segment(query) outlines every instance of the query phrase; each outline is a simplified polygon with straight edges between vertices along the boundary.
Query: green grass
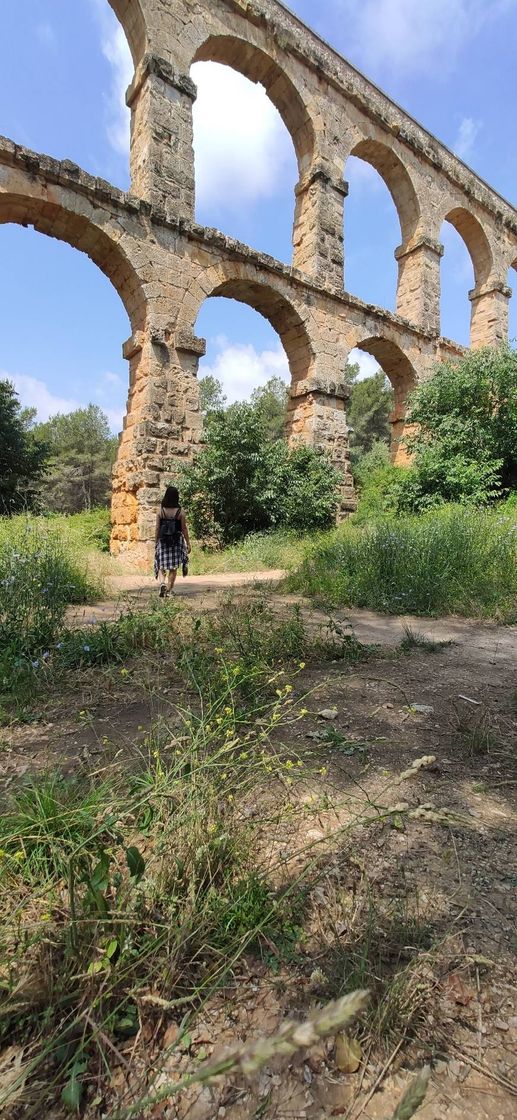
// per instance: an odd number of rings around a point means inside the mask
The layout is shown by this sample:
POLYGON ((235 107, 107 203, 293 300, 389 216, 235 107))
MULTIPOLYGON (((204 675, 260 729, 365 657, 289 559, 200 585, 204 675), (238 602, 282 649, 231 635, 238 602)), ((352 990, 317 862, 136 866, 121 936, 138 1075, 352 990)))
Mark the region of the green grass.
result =
POLYGON ((201 574, 230 571, 241 572, 274 569, 283 569, 290 570, 298 566, 304 558, 314 553, 327 534, 321 533, 303 537, 282 530, 278 530, 270 533, 251 534, 238 544, 220 551, 204 551, 198 542, 194 542, 193 547, 191 567, 192 574, 201 574))
POLYGON ((102 593, 102 584, 89 572, 82 553, 61 533, 60 529, 45 519, 20 518, 0 520, 0 696, 15 689, 44 660, 48 659, 62 629, 67 605, 90 602, 102 593))
POLYGON ((316 554, 307 556, 287 580, 287 588, 335 606, 358 606, 394 614, 413 613, 423 615, 456 613, 469 617, 484 617, 510 623, 517 619, 517 529, 515 517, 500 510, 488 512, 468 510, 462 507, 445 507, 441 510, 417 517, 386 518, 363 527, 348 521, 322 541, 316 554))

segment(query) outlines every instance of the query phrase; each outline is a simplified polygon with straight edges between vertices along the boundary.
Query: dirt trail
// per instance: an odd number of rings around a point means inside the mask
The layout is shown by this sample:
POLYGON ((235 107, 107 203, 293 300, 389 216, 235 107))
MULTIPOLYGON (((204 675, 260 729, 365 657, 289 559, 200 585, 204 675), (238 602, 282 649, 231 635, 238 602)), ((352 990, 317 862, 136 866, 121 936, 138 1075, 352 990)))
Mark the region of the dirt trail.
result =
MULTIPOLYGON (((491 622, 465 619, 457 616, 431 618, 409 615, 391 616, 364 609, 350 608, 323 610, 315 609, 311 602, 299 595, 277 593, 270 597, 269 605, 280 613, 296 605, 301 608, 304 620, 312 629, 327 623, 330 615, 339 623, 350 626, 361 643, 393 647, 398 646, 408 630, 432 641, 451 642, 468 646, 473 660, 494 662, 500 656, 515 656, 517 649, 517 626, 503 627, 491 622)), ((269 585, 273 588, 281 582, 287 573, 280 569, 247 572, 229 572, 189 576, 186 580, 178 579, 175 592, 178 602, 198 610, 212 610, 217 606, 222 592, 245 588, 249 591, 269 585)), ((113 575, 108 582, 108 597, 92 606, 70 608, 67 617, 69 624, 82 626, 115 619, 128 608, 143 609, 157 597, 157 583, 150 575, 113 575)))

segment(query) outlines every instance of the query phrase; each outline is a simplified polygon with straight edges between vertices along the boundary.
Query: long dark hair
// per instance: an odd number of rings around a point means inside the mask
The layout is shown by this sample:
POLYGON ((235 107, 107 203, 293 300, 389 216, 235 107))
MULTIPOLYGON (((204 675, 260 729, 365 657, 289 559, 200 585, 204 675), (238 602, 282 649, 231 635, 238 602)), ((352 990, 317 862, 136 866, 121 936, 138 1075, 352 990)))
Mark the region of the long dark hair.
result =
POLYGON ((169 485, 166 490, 161 503, 164 508, 178 508, 180 504, 179 492, 177 488, 169 485))

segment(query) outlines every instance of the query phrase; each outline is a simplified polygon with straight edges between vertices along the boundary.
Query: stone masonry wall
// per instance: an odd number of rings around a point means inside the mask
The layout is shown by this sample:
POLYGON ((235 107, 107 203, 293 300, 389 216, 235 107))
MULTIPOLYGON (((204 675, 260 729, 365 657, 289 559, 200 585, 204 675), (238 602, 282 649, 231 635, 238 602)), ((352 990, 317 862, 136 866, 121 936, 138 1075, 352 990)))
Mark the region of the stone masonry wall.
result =
POLYGON ((131 109, 131 191, 127 195, 67 161, 59 162, 0 138, 0 221, 26 223, 87 253, 110 279, 127 309, 130 335, 122 350, 129 363, 128 404, 114 473, 112 550, 129 552, 136 563, 148 564, 152 553, 155 510, 165 480, 197 450, 202 430, 196 370, 205 342, 195 336, 196 319, 206 297, 225 295, 251 305, 271 322, 285 347, 291 373, 288 437, 326 450, 342 472, 342 512, 355 508, 348 449, 346 364, 351 348, 358 346, 375 357, 395 387, 392 454, 396 462, 404 462, 407 394, 444 356, 458 356, 462 349, 440 337, 440 234, 443 220, 451 221, 467 245, 473 264, 471 346, 496 343, 507 337, 510 266, 517 266, 517 211, 276 0, 109 0, 126 34, 136 70, 126 98, 131 109), (192 116, 196 88, 189 74, 193 61, 220 61, 263 84, 291 135, 300 173, 295 192, 292 267, 196 224, 192 116), (344 288, 343 211, 347 198, 346 161, 352 154, 372 164, 383 178, 393 198, 400 221, 401 243, 395 252, 399 271, 396 315, 358 300, 344 288))

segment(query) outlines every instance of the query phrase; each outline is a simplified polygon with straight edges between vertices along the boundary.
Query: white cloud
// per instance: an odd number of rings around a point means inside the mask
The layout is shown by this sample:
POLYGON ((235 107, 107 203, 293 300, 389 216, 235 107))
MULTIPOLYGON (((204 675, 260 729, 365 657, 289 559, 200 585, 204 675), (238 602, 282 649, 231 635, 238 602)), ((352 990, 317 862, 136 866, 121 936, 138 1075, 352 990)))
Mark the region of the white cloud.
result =
POLYGON ((194 136, 197 200, 202 205, 214 205, 222 210, 273 196, 286 176, 290 160, 294 161, 294 153, 289 135, 278 113, 261 85, 254 84, 232 69, 218 63, 200 62, 192 66, 191 73, 198 89, 198 96, 194 106, 194 136))
POLYGON ((482 127, 481 121, 477 121, 472 118, 466 117, 461 121, 456 139, 452 146, 452 150, 462 159, 467 159, 472 153, 476 139, 482 127))
POLYGON ((125 383, 123 379, 119 374, 107 371, 104 375, 104 379, 106 383, 112 385, 120 387, 124 386, 125 388, 125 383))
POLYGON ((123 424, 123 420, 125 413, 125 409, 104 408, 103 410, 108 419, 108 420, 112 433, 118 435, 122 430, 123 424))
POLYGON ((110 144, 118 154, 127 155, 129 151, 130 133, 130 113, 125 102, 126 90, 133 77, 134 68, 128 44, 123 30, 112 11, 104 0, 92 0, 101 33, 101 46, 103 54, 111 66, 112 74, 109 92, 106 96, 107 133, 110 144))
POLYGON ((355 347, 349 354, 348 361, 351 364, 359 364, 360 370, 357 380, 363 380, 374 375, 379 369, 379 362, 371 355, 355 347))
MULTIPOLYGON (((37 422, 43 422, 58 413, 66 414, 79 408, 86 407, 88 401, 62 397, 52 392, 44 381, 26 374, 12 373, 0 370, 0 380, 8 380, 14 385, 22 407, 37 408, 37 422)), ((127 391, 126 384, 118 374, 106 373, 93 391, 95 402, 100 404, 108 419, 112 431, 117 433, 121 430, 125 408, 123 402, 117 407, 105 407, 106 402, 114 404, 114 396, 125 398, 127 391), (118 392, 107 393, 103 387, 105 383, 116 388, 118 392)))
POLYGON ((280 344, 273 350, 257 351, 252 344, 240 344, 232 342, 224 336, 219 336, 213 341, 219 351, 212 363, 200 362, 199 377, 210 375, 221 381, 229 403, 239 400, 248 399, 254 389, 264 384, 272 377, 281 377, 287 384, 291 379, 286 355, 280 344))
POLYGON ((359 6, 356 0, 334 0, 341 17, 346 17, 349 45, 366 62, 374 67, 384 65, 409 73, 434 72, 449 68, 454 62, 464 44, 479 34, 485 24, 517 6, 515 0, 417 0, 365 0, 359 6))
POLYGON ((12 374, 2 371, 0 375, 0 379, 7 379, 13 383, 18 394, 23 407, 35 407, 37 411, 37 421, 44 421, 58 412, 67 413, 81 406, 79 402, 73 399, 63 398, 53 394, 43 381, 24 374, 12 374))

